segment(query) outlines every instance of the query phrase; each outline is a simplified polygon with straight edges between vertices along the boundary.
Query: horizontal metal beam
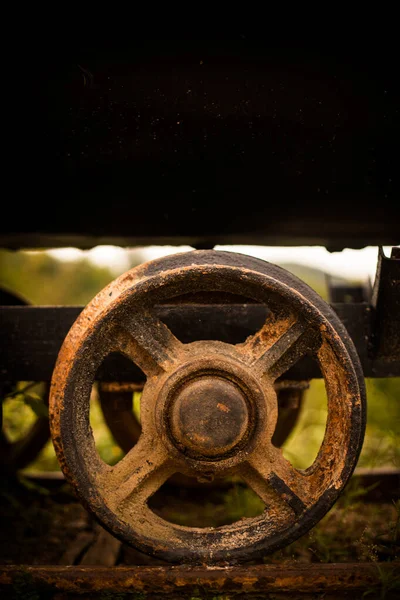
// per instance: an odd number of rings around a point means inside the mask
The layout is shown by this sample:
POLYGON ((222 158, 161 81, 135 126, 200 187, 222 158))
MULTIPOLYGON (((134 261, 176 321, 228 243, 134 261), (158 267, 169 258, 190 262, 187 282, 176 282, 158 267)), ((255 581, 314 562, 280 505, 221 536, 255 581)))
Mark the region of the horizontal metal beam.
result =
MULTIPOLYGON (((50 380, 59 350, 70 328, 82 310, 81 306, 52 307, 12 306, 0 307, 0 380, 46 381, 50 380)), ((157 306, 158 315, 180 340, 186 343, 196 340, 216 339, 233 344, 243 341, 263 324, 267 313, 266 306, 255 304, 184 304, 157 306)), ((400 375, 400 359, 373 355, 373 328, 375 320, 375 311, 368 303, 338 303, 331 305, 344 324, 356 347, 365 377, 391 377, 400 375)), ((97 376, 99 380, 116 381, 139 381, 143 379, 143 375, 138 368, 122 356, 117 355, 108 357, 99 370, 97 376)), ((307 357, 302 360, 284 376, 289 379, 300 380, 322 377, 317 363, 307 357)))
POLYGON ((12 588, 23 590, 28 598, 28 593, 46 591, 49 598, 51 593, 86 594, 99 594, 102 598, 106 593, 138 594, 142 597, 159 597, 188 598, 192 596, 209 598, 216 594, 232 597, 266 597, 265 594, 273 594, 273 598, 287 598, 289 594, 296 594, 295 598, 314 598, 321 594, 326 598, 358 597, 368 591, 372 598, 380 598, 382 592, 386 591, 385 599, 395 598, 395 589, 391 595, 390 586, 400 574, 400 563, 369 563, 266 565, 237 566, 229 567, 185 566, 149 567, 145 566, 129 567, 35 566, 0 566, 0 589, 6 592, 12 588))
MULTIPOLYGON (((364 491, 362 498, 363 503, 390 503, 400 500, 400 469, 380 467, 370 468, 356 467, 350 481, 353 483, 355 487, 364 491)), ((65 494, 62 489, 66 481, 62 471, 35 471, 23 470, 21 473, 24 479, 52 491, 54 493, 59 490, 63 497, 63 502, 75 502, 77 498, 72 494, 65 494)), ((205 503, 207 500, 206 495, 210 492, 207 487, 203 489, 195 487, 197 500, 203 497, 205 503)), ((177 492, 173 484, 164 483, 164 489, 171 488, 171 493, 177 492)), ((226 485, 229 489, 229 483, 224 484, 219 479, 219 486, 226 485)), ((233 485, 236 487, 242 485, 237 480, 233 485)))

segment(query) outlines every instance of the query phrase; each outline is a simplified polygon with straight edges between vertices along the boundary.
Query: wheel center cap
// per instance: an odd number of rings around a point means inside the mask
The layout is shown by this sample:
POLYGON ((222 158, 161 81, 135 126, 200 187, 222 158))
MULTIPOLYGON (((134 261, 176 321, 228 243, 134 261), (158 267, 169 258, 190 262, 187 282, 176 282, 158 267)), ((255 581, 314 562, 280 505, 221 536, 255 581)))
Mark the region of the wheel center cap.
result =
POLYGON ((207 375, 190 381, 180 388, 172 403, 170 411, 170 429, 173 437, 179 446, 198 456, 216 457, 228 453, 244 438, 249 426, 249 413, 245 396, 239 386, 223 377, 207 375))

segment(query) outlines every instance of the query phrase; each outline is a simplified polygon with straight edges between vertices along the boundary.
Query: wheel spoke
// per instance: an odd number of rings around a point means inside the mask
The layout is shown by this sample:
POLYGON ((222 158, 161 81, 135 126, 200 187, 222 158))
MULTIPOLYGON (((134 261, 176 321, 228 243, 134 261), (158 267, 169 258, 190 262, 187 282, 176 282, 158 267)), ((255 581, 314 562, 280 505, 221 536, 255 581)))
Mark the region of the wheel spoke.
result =
POLYGON ((237 473, 245 482, 259 497, 263 501, 267 508, 270 508, 276 504, 277 496, 274 490, 270 484, 268 478, 263 475, 248 462, 241 464, 237 472, 237 473))
POLYGON ((142 435, 134 448, 114 467, 107 473, 103 483, 110 491, 108 498, 109 505, 120 512, 131 512, 134 507, 143 506, 147 500, 175 471, 172 463, 168 457, 167 451, 159 444, 148 436, 146 437, 142 435))
POLYGON ((249 459, 250 471, 250 475, 249 484, 253 487, 255 492, 267 503, 272 496, 270 491, 271 487, 281 499, 285 501, 296 514, 301 514, 308 506, 312 505, 314 501, 310 493, 311 492, 310 477, 295 469, 283 456, 280 450, 270 445, 263 451, 259 451, 249 459), (270 457, 266 460, 266 456, 270 457))
POLYGON ((260 375, 268 374, 271 379, 275 380, 284 373, 308 352, 316 352, 321 342, 320 334, 317 329, 309 324, 304 320, 296 320, 291 316, 268 319, 261 330, 242 347, 242 351, 251 353, 253 357, 253 367, 260 375))
POLYGON ((272 379, 275 380, 286 372, 304 356, 308 353, 315 353, 321 342, 320 334, 315 328, 298 321, 287 331, 271 349, 271 357, 263 355, 258 361, 257 368, 261 367, 263 372, 267 372, 272 379))
POLYGON ((303 513, 307 506, 301 497, 304 493, 304 482, 294 484, 293 478, 291 478, 291 486, 288 486, 285 481, 274 472, 271 472, 269 482, 278 495, 279 494, 294 511, 298 515, 303 513), (296 490, 295 492, 293 486, 296 490))
POLYGON ((124 353, 136 363, 143 371, 148 376, 156 375, 163 371, 167 370, 170 365, 177 361, 182 345, 180 341, 175 337, 164 323, 147 310, 135 311, 126 316, 118 331, 117 338, 117 342, 118 350, 124 353))

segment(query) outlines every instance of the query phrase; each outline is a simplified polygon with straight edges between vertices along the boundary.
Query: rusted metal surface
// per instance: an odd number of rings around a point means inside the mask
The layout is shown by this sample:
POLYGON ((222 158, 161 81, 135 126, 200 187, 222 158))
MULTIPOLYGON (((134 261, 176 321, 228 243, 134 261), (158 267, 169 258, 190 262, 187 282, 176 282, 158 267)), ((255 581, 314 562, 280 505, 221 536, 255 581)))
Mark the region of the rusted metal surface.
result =
POLYGON ((115 567, 111 569, 102 567, 54 566, 0 566, 0 585, 3 593, 23 584, 26 592, 46 592, 48 597, 61 592, 80 595, 116 593, 141 594, 139 598, 209 598, 217 595, 227 599, 236 597, 257 598, 317 598, 359 598, 365 593, 367 597, 393 599, 397 597, 400 569, 400 563, 361 563, 335 564, 263 565, 240 567, 189 567, 185 566, 157 567, 115 567))
POLYGON ((365 394, 362 373, 354 347, 337 316, 317 294, 294 276, 280 268, 260 260, 225 252, 197 251, 153 261, 131 270, 106 287, 84 310, 70 331, 60 351, 53 378, 50 405, 52 436, 57 455, 65 475, 86 507, 117 537, 145 552, 173 562, 211 563, 253 559, 290 543, 310 529, 331 507, 351 476, 361 448, 365 425, 365 394), (97 454, 89 423, 89 397, 96 370, 108 353, 118 351, 137 364, 147 377, 141 401, 141 435, 135 447, 115 466, 106 465, 97 454), (264 501, 266 509, 260 516, 215 529, 182 527, 156 517, 147 504, 148 498, 176 472, 206 480, 237 473, 264 501), (274 382, 305 354, 312 354, 324 376, 328 400, 328 416, 325 436, 315 463, 305 471, 296 470, 271 442, 277 421, 278 408, 274 382), (153 307, 183 293, 202 290, 235 293, 266 304, 270 311, 263 326, 245 341, 236 345, 215 341, 201 341, 183 344, 155 314, 153 307), (204 416, 217 432, 219 419, 227 413, 218 409, 218 404, 226 406, 226 388, 213 390, 211 382, 219 380, 233 386, 236 409, 243 406, 240 428, 222 441, 213 433, 210 441, 200 441, 193 450, 193 436, 203 437, 204 427, 191 418, 182 390, 204 382, 213 402, 207 400, 204 416))
MULTIPOLYGON (((141 427, 132 409, 132 391, 139 391, 143 390, 143 385, 132 383, 110 383, 104 382, 99 384, 98 392, 101 406, 105 421, 114 438, 125 453, 129 452, 139 438, 141 427)), ((276 383, 274 387, 277 393, 278 407, 278 418, 272 441, 275 446, 281 446, 292 431, 298 419, 302 405, 304 392, 309 386, 308 382, 298 382, 283 380, 276 383)), ((182 477, 172 479, 177 481, 178 485, 183 485, 182 477)), ((185 482, 193 484, 194 480, 185 482)))
MULTIPOLYGON (((0 348, 0 380, 16 379, 42 381, 50 381, 58 353, 69 330, 82 311, 84 307, 0 307, 0 333, 2 341, 0 348)), ((159 306, 155 308, 157 315, 185 344, 195 340, 217 339, 232 344, 238 343, 256 331, 265 321, 265 307, 257 304, 244 304, 242 299, 242 304, 238 303, 228 306, 220 303, 159 306)), ((357 350, 365 377, 387 377, 400 376, 400 359, 378 355, 375 351, 376 310, 370 305, 362 302, 351 304, 334 302, 331 306, 345 326, 357 350)), ((96 374, 98 380, 141 383, 143 375, 134 364, 117 353, 106 358, 96 374)), ((294 381, 321 377, 321 373, 314 362, 305 357, 290 369, 285 377, 294 381)))
POLYGON ((199 459, 221 457, 231 451, 246 438, 249 432, 250 422, 246 398, 239 387, 229 380, 209 375, 197 378, 193 381, 185 382, 176 395, 169 409, 168 417, 173 443, 186 454, 199 459))
POLYGON ((374 355, 385 357, 388 362, 392 362, 400 361, 400 247, 394 247, 391 252, 391 257, 386 257, 382 248, 380 248, 378 260, 377 271, 373 289, 372 302, 376 312, 374 355))
MULTIPOLYGON (((100 403, 105 421, 117 443, 124 452, 128 453, 138 441, 141 431, 141 427, 133 411, 133 402, 132 391, 142 391, 144 384, 108 382, 100 382, 98 388, 100 403)), ((278 418, 272 441, 274 445, 281 446, 293 429, 299 416, 302 405, 304 390, 308 388, 308 382, 297 382, 284 380, 277 382, 274 386, 277 392, 278 406, 278 418)), ((169 482, 179 487, 189 487, 198 486, 198 479, 177 473, 170 478, 169 482)), ((209 487, 222 487, 226 485, 222 480, 207 482, 209 487)), ((201 484, 205 483, 204 479, 201 484)))
POLYGON ((132 382, 103 382, 100 386, 102 392, 109 393, 117 393, 115 394, 124 393, 130 393, 131 398, 133 392, 141 392, 144 386, 144 382, 140 383, 132 382))

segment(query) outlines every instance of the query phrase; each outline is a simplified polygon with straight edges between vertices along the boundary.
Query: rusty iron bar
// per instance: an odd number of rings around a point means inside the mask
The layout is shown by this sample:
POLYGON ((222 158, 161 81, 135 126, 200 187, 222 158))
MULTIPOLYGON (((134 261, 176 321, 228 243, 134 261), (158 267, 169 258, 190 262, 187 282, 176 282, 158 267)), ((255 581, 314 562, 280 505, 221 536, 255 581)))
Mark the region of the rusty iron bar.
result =
POLYGON ((385 358, 389 361, 393 362, 400 359, 400 247, 392 249, 390 258, 385 256, 382 248, 380 247, 376 274, 372 296, 371 303, 374 308, 375 315, 374 332, 374 348, 375 354, 385 358))
MULTIPOLYGON (((58 352, 71 326, 84 307, 40 307, 0 306, 0 326, 2 342, 0 349, 0 380, 16 379, 41 381, 50 380, 58 352)), ((192 304, 188 306, 160 306, 156 314, 185 342, 197 339, 220 339, 229 343, 238 343, 256 330, 265 318, 265 308, 257 304, 249 305, 238 304, 229 306, 192 304)), ((388 357, 374 354, 374 348, 376 315, 375 310, 371 305, 362 302, 350 304, 342 303, 330 304, 345 326, 357 349, 365 377, 391 377, 400 375, 400 360, 392 356, 388 357)), ((110 356, 98 372, 98 379, 110 381, 143 381, 143 375, 135 366, 117 356, 110 356)), ((322 376, 312 360, 303 359, 300 363, 291 369, 289 375, 292 380, 308 379, 322 376)))
POLYGON ((144 382, 139 383, 133 382, 102 382, 100 384, 101 390, 107 393, 125 393, 141 392, 144 386, 144 382))
POLYGON ((324 598, 337 597, 343 598, 353 594, 369 591, 373 598, 382 597, 380 592, 386 588, 385 598, 391 598, 390 592, 400 580, 400 563, 370 563, 303 564, 281 565, 260 565, 225 567, 193 567, 183 566, 153 567, 116 567, 112 568, 71 566, 0 566, 0 589, 4 592, 24 583, 24 589, 57 593, 90 594, 120 593, 139 594, 143 597, 181 597, 188 598, 190 593, 200 597, 209 597, 209 593, 222 594, 226 597, 237 597, 245 594, 246 598, 275 593, 274 598, 286 598, 289 593, 301 598, 324 594, 324 598))
MULTIPOLYGON (((351 480, 356 485, 365 488, 365 493, 362 498, 364 503, 376 502, 381 503, 400 500, 400 469, 392 468, 356 468, 351 480)), ((46 471, 40 472, 22 471, 24 478, 50 490, 56 490, 64 485, 66 481, 62 471, 46 471)), ((65 500, 71 502, 76 501, 72 495, 65 500)))

